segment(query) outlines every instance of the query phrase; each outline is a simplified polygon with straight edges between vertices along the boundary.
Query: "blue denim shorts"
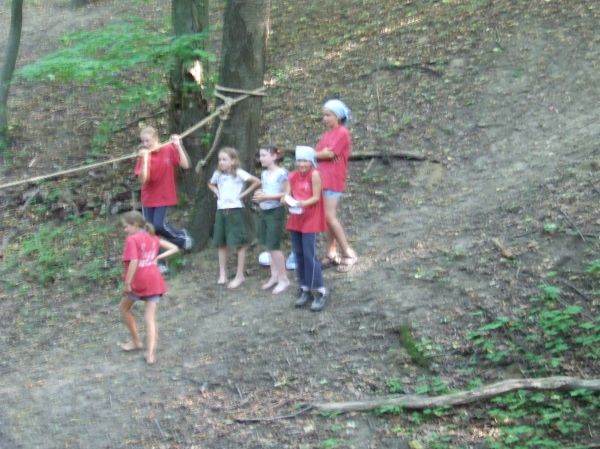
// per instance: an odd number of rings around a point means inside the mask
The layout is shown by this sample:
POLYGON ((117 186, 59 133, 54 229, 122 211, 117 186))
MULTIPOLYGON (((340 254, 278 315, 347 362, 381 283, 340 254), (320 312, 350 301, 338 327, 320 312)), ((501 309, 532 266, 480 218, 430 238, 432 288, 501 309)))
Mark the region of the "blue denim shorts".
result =
POLYGON ((141 297, 134 294, 130 292, 129 294, 128 292, 127 298, 132 301, 137 301, 156 302, 156 303, 160 302, 161 296, 162 295, 154 295, 141 297))
POLYGON ((324 198, 339 198, 342 196, 343 192, 339 192, 332 190, 325 189, 324 191, 323 189, 323 194, 324 198))

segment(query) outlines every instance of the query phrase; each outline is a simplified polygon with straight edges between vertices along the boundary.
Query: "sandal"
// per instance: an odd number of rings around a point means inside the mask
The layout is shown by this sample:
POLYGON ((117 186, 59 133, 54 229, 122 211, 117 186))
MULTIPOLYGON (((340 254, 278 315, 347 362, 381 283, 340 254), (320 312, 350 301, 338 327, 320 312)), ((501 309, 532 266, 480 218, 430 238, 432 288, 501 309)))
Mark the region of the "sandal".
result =
POLYGON ((346 273, 350 272, 356 263, 357 263, 358 259, 355 255, 354 257, 346 257, 342 258, 340 263, 338 266, 336 271, 340 273, 346 273))
POLYGON ((322 259, 321 259, 320 263, 322 269, 330 268, 331 267, 340 265, 342 263, 342 259, 339 255, 335 254, 337 255, 328 255, 322 259))

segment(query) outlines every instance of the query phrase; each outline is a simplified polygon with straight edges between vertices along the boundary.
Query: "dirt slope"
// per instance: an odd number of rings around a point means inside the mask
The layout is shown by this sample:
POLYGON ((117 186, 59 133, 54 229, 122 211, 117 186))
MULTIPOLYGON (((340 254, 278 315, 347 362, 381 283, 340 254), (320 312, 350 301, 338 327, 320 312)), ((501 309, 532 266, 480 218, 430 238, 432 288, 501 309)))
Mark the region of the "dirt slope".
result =
MULTIPOLYGON (((413 326, 417 335, 440 347, 431 370, 453 387, 461 388, 475 375, 464 369, 470 360, 464 333, 482 323, 482 316, 501 316, 522 305, 549 271, 561 272, 583 293, 594 289, 577 278, 598 247, 576 233, 544 234, 543 225, 552 222, 574 231, 571 219, 585 236, 598 235, 596 174, 590 162, 598 159, 597 90, 599 83, 600 38, 594 33, 600 11, 592 0, 567 9, 564 2, 490 2, 483 17, 444 2, 423 2, 422 8, 393 0, 369 10, 370 2, 281 2, 274 5, 271 65, 274 87, 265 105, 265 140, 284 143, 315 143, 320 130, 317 116, 322 99, 338 92, 354 109, 353 131, 356 151, 419 151, 431 161, 356 162, 352 164, 350 189, 344 200, 343 217, 361 261, 348 276, 327 271, 326 280, 333 290, 333 301, 320 315, 292 308, 292 294, 274 298, 259 291, 266 272, 252 264, 246 287, 232 293, 216 286, 216 255, 209 251, 189 256, 189 266, 168 281, 172 291, 160 306, 161 339, 157 365, 148 370, 139 354, 123 354, 116 343, 125 336, 115 305, 96 293, 69 302, 60 297, 60 311, 47 304, 65 292, 37 292, 31 302, 16 303, 5 297, 0 305, 2 360, 0 364, 0 448, 317 448, 338 441, 337 448, 408 448, 401 421, 364 414, 325 417, 310 413, 288 420, 240 424, 235 418, 292 414, 297 405, 314 401, 361 399, 384 392, 387 378, 400 378, 409 392, 425 371, 414 365, 399 343, 396 331, 401 324, 413 326), (498 239, 517 256, 512 262, 501 257, 491 239, 498 239), (43 307, 37 297, 48 295, 43 307)), ((483 448, 485 431, 475 420, 467 426, 422 425, 421 434, 448 431, 454 435, 455 447, 483 448)), ((515 374, 508 365, 505 372, 481 366, 475 377, 492 381, 515 374)), ((594 375, 599 367, 579 365, 577 375, 594 375)), ((598 439, 599 427, 588 429, 598 439)))

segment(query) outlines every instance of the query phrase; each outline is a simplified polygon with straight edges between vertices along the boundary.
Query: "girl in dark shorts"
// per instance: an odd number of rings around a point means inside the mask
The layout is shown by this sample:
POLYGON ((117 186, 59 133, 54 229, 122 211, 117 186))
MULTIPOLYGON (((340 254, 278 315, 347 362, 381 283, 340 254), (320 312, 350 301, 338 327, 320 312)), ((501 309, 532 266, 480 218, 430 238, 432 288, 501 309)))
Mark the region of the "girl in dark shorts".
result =
POLYGON ((264 170, 261 175, 261 188, 255 192, 253 199, 259 206, 261 210, 258 232, 258 237, 261 244, 265 245, 270 255, 270 266, 271 276, 262 286, 263 290, 272 289, 272 294, 279 294, 286 290, 290 284, 285 265, 285 258, 281 248, 281 243, 285 221, 285 209, 281 203, 287 181, 287 171, 277 164, 283 156, 283 151, 274 146, 265 146, 259 150, 259 160, 264 170))
POLYGON ((225 147, 218 152, 218 167, 213 174, 207 186, 217 196, 217 210, 213 235, 213 243, 218 247, 219 273, 217 284, 222 285, 226 284, 229 289, 238 288, 245 280, 244 274, 247 239, 247 235, 243 212, 244 205, 242 199, 259 187, 260 180, 239 167, 239 158, 236 149, 225 147), (226 268, 227 264, 228 248, 237 249, 237 266, 235 278, 228 282, 226 268))

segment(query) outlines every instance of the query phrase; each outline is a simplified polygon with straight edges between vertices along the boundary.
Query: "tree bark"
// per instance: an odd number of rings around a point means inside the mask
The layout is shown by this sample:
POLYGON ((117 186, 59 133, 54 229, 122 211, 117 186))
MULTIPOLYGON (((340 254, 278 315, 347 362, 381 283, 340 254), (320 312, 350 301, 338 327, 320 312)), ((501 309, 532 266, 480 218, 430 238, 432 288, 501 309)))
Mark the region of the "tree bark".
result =
MULTIPOLYGON (((192 59, 178 60, 172 70, 170 78, 171 99, 169 110, 170 129, 176 133, 180 133, 189 128, 208 115, 208 106, 202 92, 201 85, 208 69, 203 61, 192 59)), ((193 168, 202 157, 206 149, 202 142, 202 136, 207 132, 207 128, 200 128, 185 138, 183 142, 191 160, 192 169, 186 171, 181 174, 179 185, 180 190, 189 200, 192 204, 192 216, 189 231, 196 243, 196 247, 202 247, 206 244, 212 225, 212 218, 205 213, 212 205, 207 204, 208 192, 205 183, 198 181, 198 176, 194 172, 193 168)), ((174 34, 178 36, 205 32, 208 28, 208 0, 172 0, 172 22, 174 34)))
MULTIPOLYGON (((251 2, 240 0, 228 0, 225 9, 222 48, 222 59, 220 73, 221 84, 226 87, 251 91, 263 86, 266 66, 266 51, 270 12, 270 0, 255 0, 251 2)), ((240 155, 241 163, 245 169, 250 169, 254 164, 254 158, 258 143, 262 100, 261 96, 255 96, 236 105, 227 123, 225 124, 221 140, 221 146, 231 146, 237 149, 240 155)))
POLYGON ((16 64, 21 37, 22 21, 23 0, 12 0, 11 9, 11 20, 5 59, 2 68, 0 75, 0 164, 8 147, 9 140, 8 137, 8 118, 7 109, 9 89, 16 64))
MULTIPOLYGON (((222 48, 222 58, 220 72, 220 83, 223 87, 250 91, 263 86, 266 66, 266 54, 271 5, 270 0, 228 0, 224 12, 222 48)), ((237 104, 232 110, 229 120, 224 125, 218 148, 229 145, 239 152, 241 167, 252 173, 255 162, 255 156, 258 146, 262 100, 261 96, 254 96, 237 104)), ((251 225, 250 215, 247 208, 248 223, 251 225)), ((250 226, 250 234, 253 235, 253 227, 250 226)))

